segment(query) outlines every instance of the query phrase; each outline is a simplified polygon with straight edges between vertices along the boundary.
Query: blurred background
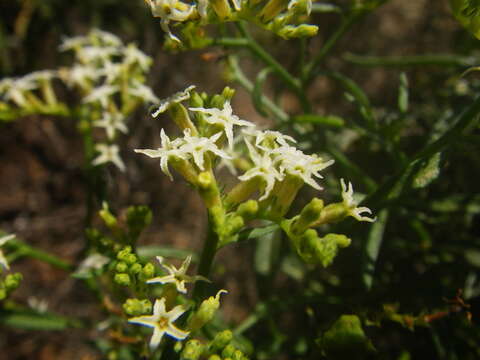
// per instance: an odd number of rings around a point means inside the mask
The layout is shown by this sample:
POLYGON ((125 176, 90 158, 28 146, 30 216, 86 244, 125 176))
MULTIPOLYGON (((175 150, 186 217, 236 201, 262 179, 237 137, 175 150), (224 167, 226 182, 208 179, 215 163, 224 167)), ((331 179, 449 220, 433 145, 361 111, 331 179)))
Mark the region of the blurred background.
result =
MULTIPOLYGON (((366 328, 377 351, 375 357, 383 359, 480 359, 477 304, 480 291, 477 278, 480 265, 480 195, 478 189, 480 174, 479 145, 480 135, 478 127, 452 145, 443 158, 441 174, 430 186, 410 192, 389 207, 390 217, 377 262, 372 290, 366 293, 362 288, 356 265, 368 226, 351 235, 355 245, 339 255, 330 269, 309 269, 300 282, 280 272, 273 276, 274 283, 284 294, 295 293, 304 285, 320 284, 323 288, 309 302, 299 305, 308 329, 322 333, 334 319, 332 314, 354 313, 373 314, 387 304, 398 304, 400 313, 419 315, 452 310, 445 299, 452 299, 462 288, 470 300, 473 323, 468 322, 465 310, 443 317, 428 327, 418 327, 413 331, 393 321, 366 328), (306 308, 314 312, 313 321, 306 308)), ((439 126, 448 126, 452 116, 459 113, 473 101, 480 84, 475 73, 459 79, 468 61, 478 65, 478 41, 461 28, 451 14, 447 0, 391 0, 354 25, 338 44, 322 66, 327 70, 341 72, 356 82, 367 94, 378 116, 387 123, 397 107, 400 73, 408 77, 410 102, 407 126, 399 143, 407 154, 415 153, 439 126), (365 56, 412 56, 425 54, 450 55, 452 61, 396 64, 365 64, 365 56)), ((221 56, 225 50, 214 48, 171 54, 162 49, 163 34, 158 23, 142 0, 91 0, 73 1, 51 0, 13 0, 0 2, 0 77, 20 76, 32 71, 57 68, 70 62, 70 56, 57 50, 63 37, 84 34, 94 27, 114 33, 126 43, 134 42, 155 61, 147 81, 161 99, 191 84, 208 93, 220 92, 226 84, 221 56), (205 55, 212 52, 219 55, 217 60, 205 55)), ((27 243, 75 263, 83 245, 86 189, 82 172, 82 141, 73 120, 46 116, 29 116, 0 124, 0 229, 16 234, 27 243)), ((129 120, 130 134, 121 140, 121 154, 128 168, 125 174, 110 166, 107 177, 112 209, 121 215, 129 205, 149 205, 153 211, 154 221, 141 238, 141 243, 175 247, 181 249, 200 249, 206 218, 199 198, 184 182, 172 182, 162 174, 157 163, 139 157, 131 150, 159 144, 159 128, 172 125, 151 120, 145 107, 137 111, 129 120)), ((22 305, 35 299, 48 303, 48 309, 56 313, 100 322, 103 316, 83 283, 37 260, 21 259, 13 264, 13 270, 23 273, 24 281, 13 297, 22 305)), ((82 330, 33 332, 0 325, 0 359, 96 359, 102 357, 92 344, 99 330, 82 330)), ((231 293, 222 305, 227 321, 236 325, 245 319, 263 295, 256 286, 263 279, 255 270, 253 244, 239 244, 220 252, 214 279, 231 293)), ((343 97, 344 89, 329 77, 318 77, 308 91, 316 114, 335 114, 347 121, 358 116, 355 108, 343 97)), ((345 155, 380 184, 394 173, 387 150, 361 137, 346 149, 345 155)), ((291 316, 295 308, 278 315, 279 330, 283 338, 277 359, 311 358, 288 339, 304 324, 291 316)), ((281 40, 259 29, 251 28, 257 39, 289 69, 295 69, 299 43, 281 40)), ((337 27, 337 14, 313 14, 312 22, 320 26, 319 34, 307 43, 309 51, 315 54, 337 27)), ((233 101, 234 112, 241 118, 274 127, 275 123, 257 114, 247 93, 235 84, 228 83, 239 90, 233 101)), ((296 100, 283 91, 280 100, 289 113, 300 112, 296 100)), ((254 77, 261 67, 240 54, 246 73, 254 77)), ((269 331, 259 324, 244 335, 253 339, 269 331)), ((343 170, 334 166, 325 174, 352 177, 343 170)), ((318 126, 308 130, 313 132, 336 131, 318 126)), ((323 151, 322 143, 312 144, 312 151, 323 151)), ((275 94, 276 82, 267 84, 268 91, 275 94)), ((70 96, 65 92, 66 102, 76 102, 70 96)), ((340 7, 350 1, 335 1, 340 7)))

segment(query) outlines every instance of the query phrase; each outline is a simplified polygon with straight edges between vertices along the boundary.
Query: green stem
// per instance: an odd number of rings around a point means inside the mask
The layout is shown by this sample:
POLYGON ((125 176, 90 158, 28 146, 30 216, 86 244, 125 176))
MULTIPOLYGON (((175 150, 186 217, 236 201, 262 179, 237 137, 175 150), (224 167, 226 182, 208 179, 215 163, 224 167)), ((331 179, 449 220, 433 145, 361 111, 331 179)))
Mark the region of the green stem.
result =
MULTIPOLYGON (((235 80, 251 94, 254 90, 254 86, 252 82, 247 78, 241 69, 235 56, 229 56, 227 61, 230 67, 234 74, 235 80)), ((263 104, 280 122, 286 122, 289 120, 289 116, 279 107, 272 101, 265 96, 264 95, 263 104)))
POLYGON ((248 49, 258 58, 272 69, 286 84, 296 95, 301 102, 304 112, 311 112, 311 106, 307 98, 300 81, 292 75, 273 57, 257 42, 251 37, 243 23, 239 22, 237 26, 241 34, 247 42, 248 49))
MULTIPOLYGON (((210 213, 209 209, 208 215, 207 234, 201 254, 198 269, 197 274, 208 278, 213 264, 214 257, 216 253, 218 246, 219 242, 219 238, 218 234, 215 230, 216 226, 215 225, 214 215, 210 213)), ((193 298, 197 300, 203 298, 205 289, 207 283, 202 281, 195 282, 193 293, 193 298)))
POLYGON ((72 265, 57 257, 41 250, 36 249, 16 239, 13 239, 8 242, 9 245, 14 247, 17 251, 20 258, 25 256, 33 258, 49 264, 57 268, 67 271, 72 271, 73 269, 72 265))
POLYGON ((372 56, 361 56, 353 54, 345 54, 342 59, 357 65, 375 67, 379 66, 388 67, 404 67, 429 65, 463 67, 474 66, 476 60, 472 57, 468 57, 452 55, 430 54, 432 55, 402 56, 386 56, 382 57, 372 56))
POLYGON ((354 11, 341 21, 342 22, 337 30, 333 33, 319 52, 305 68, 302 78, 302 83, 305 85, 310 82, 316 69, 323 61, 326 56, 343 36, 351 27, 364 13, 364 11, 354 11))

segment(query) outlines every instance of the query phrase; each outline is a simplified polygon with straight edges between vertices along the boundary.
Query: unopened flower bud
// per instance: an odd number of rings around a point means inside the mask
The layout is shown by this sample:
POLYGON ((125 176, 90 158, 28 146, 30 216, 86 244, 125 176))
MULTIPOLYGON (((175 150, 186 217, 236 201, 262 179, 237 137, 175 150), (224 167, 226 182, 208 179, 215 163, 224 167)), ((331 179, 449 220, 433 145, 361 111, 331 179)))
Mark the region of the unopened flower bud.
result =
POLYGON ((219 18, 222 20, 231 16, 231 9, 228 0, 210 0, 210 4, 219 18))
POLYGON ((19 286, 21 281, 23 277, 21 273, 16 273, 12 274, 9 274, 5 277, 4 282, 5 287, 8 293, 9 292, 15 290, 19 286))
POLYGON ((207 359, 210 360, 221 360, 223 359, 219 356, 215 354, 213 355, 212 355, 207 359))
POLYGON ((136 299, 132 298, 126 300, 122 307, 127 315, 136 316, 138 316, 151 313, 152 309, 152 303, 147 299, 136 299))
POLYGON ((115 270, 120 273, 126 272, 128 268, 128 266, 125 262, 121 261, 117 263, 115 267, 115 270))
POLYGON ((231 358, 237 349, 232 345, 230 344, 223 349, 222 353, 222 357, 225 358, 229 357, 231 358))
POLYGON ((271 20, 276 16, 282 11, 287 8, 288 2, 290 0, 270 0, 265 6, 259 14, 260 19, 264 22, 267 22, 271 20))
POLYGON ((209 348, 210 352, 216 352, 220 351, 224 348, 229 344, 233 337, 233 333, 229 330, 224 330, 224 331, 217 333, 214 338, 211 342, 209 348))
POLYGON ((117 253, 117 259, 120 260, 124 261, 126 257, 130 254, 131 254, 132 248, 129 246, 127 246, 122 249, 122 250, 117 253))
POLYGON ((200 94, 195 91, 193 91, 191 92, 190 103, 190 107, 204 107, 204 102, 200 94))
POLYGON ((137 261, 137 256, 134 254, 129 254, 127 255, 126 255, 124 260, 127 264, 132 265, 136 263, 137 261))
POLYGON ((220 305, 220 294, 228 292, 225 290, 220 290, 214 297, 212 296, 202 302, 198 310, 189 321, 189 330, 194 331, 202 327, 207 323, 212 320, 214 316, 220 305))
POLYGON ((103 202, 102 208, 103 209, 99 211, 99 214, 102 219, 109 228, 116 228, 117 224, 117 220, 114 215, 110 212, 107 202, 103 202))
POLYGON ((181 358, 187 360, 195 360, 199 359, 203 352, 205 347, 201 342, 195 339, 194 339, 187 341, 181 353, 181 358))
POLYGON ((116 284, 123 286, 128 286, 131 284, 131 280, 129 275, 125 273, 117 273, 116 275, 115 273, 114 280, 116 284))
POLYGON ((152 263, 148 263, 143 267, 142 271, 142 275, 146 278, 151 278, 154 276, 155 272, 155 268, 153 264, 152 263))
POLYGON ((137 263, 135 263, 130 266, 129 270, 131 274, 137 274, 141 272, 142 271, 142 267, 141 264, 137 263))
POLYGON ((258 202, 255 200, 249 200, 239 205, 237 210, 237 214, 241 216, 246 220, 254 218, 258 211, 258 202))
POLYGON ((300 234, 304 232, 310 225, 315 223, 320 217, 321 212, 324 206, 323 200, 317 198, 313 198, 311 202, 304 207, 301 212, 299 216, 293 223, 291 231, 296 234, 300 234))

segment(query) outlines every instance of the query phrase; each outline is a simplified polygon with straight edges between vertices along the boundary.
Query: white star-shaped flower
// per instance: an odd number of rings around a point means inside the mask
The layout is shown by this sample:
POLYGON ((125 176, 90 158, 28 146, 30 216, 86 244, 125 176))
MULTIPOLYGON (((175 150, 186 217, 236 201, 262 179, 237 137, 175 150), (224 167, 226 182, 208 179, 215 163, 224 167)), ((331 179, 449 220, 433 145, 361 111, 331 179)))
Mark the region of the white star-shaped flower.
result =
POLYGON ((164 129, 161 129, 160 135, 161 139, 161 148, 155 149, 135 149, 134 151, 137 153, 141 153, 148 156, 152 158, 160 158, 160 166, 163 172, 173 181, 173 178, 169 170, 168 166, 168 162, 170 158, 175 158, 187 160, 189 157, 185 152, 179 149, 184 143, 183 139, 179 138, 172 141, 170 139, 165 133, 164 129))
POLYGON ((247 128, 242 131, 244 134, 255 137, 255 146, 265 151, 268 151, 278 147, 279 146, 289 146, 289 142, 296 143, 296 140, 290 136, 282 134, 281 132, 268 130, 263 131, 254 128, 250 129, 247 128), (272 146, 267 146, 270 144, 272 146))
POLYGON ((143 71, 147 71, 152 63, 152 58, 140 50, 138 48, 135 44, 131 43, 125 48, 123 52, 124 56, 124 62, 128 64, 138 64, 143 71))
POLYGON ((341 178, 342 196, 343 200, 343 204, 347 210, 348 214, 356 219, 356 220, 361 221, 373 222, 376 221, 376 218, 372 218, 365 216, 361 216, 362 213, 372 214, 372 211, 367 207, 357 207, 358 203, 353 199, 353 187, 350 181, 348 184, 348 188, 343 178, 342 180, 341 178))
POLYGON ((91 30, 88 36, 92 36, 96 38, 101 41, 104 45, 115 46, 122 46, 123 44, 119 37, 109 32, 107 32, 96 28, 92 30, 91 30))
POLYGON ((323 190, 313 178, 313 177, 322 178, 319 172, 334 163, 334 159, 326 162, 321 158, 315 154, 311 155, 305 155, 302 151, 290 146, 282 146, 271 151, 271 153, 276 155, 275 160, 279 165, 280 170, 285 173, 301 178, 306 183, 318 190, 323 190))
POLYGON ((265 187, 263 196, 259 198, 260 201, 266 199, 269 195, 274 186, 276 181, 281 181, 285 177, 276 169, 274 161, 271 154, 269 152, 265 152, 261 155, 245 138, 245 142, 249 150, 250 157, 254 164, 255 165, 238 178, 242 181, 246 181, 256 177, 259 177, 265 181, 265 187))
POLYGON ((115 136, 117 130, 125 134, 128 134, 128 129, 124 122, 124 118, 121 113, 117 113, 105 112, 102 118, 93 122, 93 125, 99 127, 104 128, 107 134, 108 139, 113 139, 115 136))
POLYGON ((182 264, 178 270, 174 265, 165 264, 163 261, 163 257, 157 255, 157 259, 162 266, 162 267, 166 269, 168 273, 168 275, 153 278, 146 281, 147 284, 151 284, 158 283, 165 284, 169 283, 174 284, 178 292, 185 294, 188 292, 184 283, 192 283, 196 281, 210 281, 204 277, 199 275, 193 276, 187 275, 186 273, 191 262, 191 256, 187 256, 182 264))
POLYGON ((165 298, 156 299, 153 309, 153 314, 149 316, 140 316, 129 319, 128 322, 153 328, 154 332, 150 341, 150 348, 155 349, 158 345, 165 334, 170 336, 177 340, 184 340, 190 333, 179 329, 172 323, 181 316, 186 310, 183 306, 179 305, 167 312, 165 306, 165 298))
POLYGON ((134 80, 131 87, 130 86, 128 90, 129 94, 135 97, 139 98, 145 102, 157 103, 160 101, 157 96, 153 93, 152 89, 149 87, 136 80, 134 80))
POLYGON ((0 81, 0 94, 3 94, 5 100, 11 100, 21 107, 28 106, 28 102, 25 97, 25 93, 32 90, 38 88, 38 84, 34 81, 26 77, 21 78, 6 78, 0 81))
POLYGON ((119 90, 120 89, 116 86, 107 85, 103 85, 96 88, 87 96, 83 99, 84 104, 85 103, 100 102, 100 103, 103 108, 107 108, 109 98, 119 90))
POLYGON ((162 30, 173 40, 178 41, 180 40, 171 33, 168 25, 170 21, 175 21, 182 22, 187 20, 193 13, 196 7, 178 0, 145 0, 150 7, 154 17, 159 17, 161 20, 161 24, 162 30))
POLYGON ((152 117, 156 118, 158 115, 166 111, 171 106, 174 104, 179 103, 190 98, 190 93, 195 87, 196 86, 192 85, 183 90, 176 93, 165 99, 162 99, 159 106, 156 111, 152 113, 152 117))
POLYGON ((230 149, 232 149, 234 144, 233 127, 235 125, 252 127, 256 125, 248 121, 239 119, 240 118, 232 113, 232 108, 229 101, 225 102, 222 110, 215 108, 190 108, 189 110, 202 113, 206 115, 205 118, 206 122, 217 125, 223 127, 227 140, 230 149))
POLYGON ((215 143, 220 137, 223 133, 218 133, 209 138, 205 137, 199 137, 191 135, 191 130, 187 128, 188 129, 184 129, 184 139, 183 137, 185 143, 181 146, 180 150, 194 158, 193 159, 195 164, 201 171, 205 170, 204 165, 204 157, 206 152, 211 152, 218 156, 222 158, 230 159, 231 157, 225 152, 219 149, 215 143))
POLYGON ((79 49, 77 53, 78 57, 82 63, 87 64, 92 62, 99 61, 103 63, 109 60, 114 56, 119 54, 119 48, 111 46, 101 47, 103 46, 95 46, 85 46, 79 49))
POLYGON ((125 165, 119 155, 119 147, 114 144, 98 144, 94 147, 100 154, 93 160, 92 165, 99 165, 104 164, 110 162, 114 163, 121 171, 125 171, 125 165))
MULTIPOLYGON (((9 270, 10 268, 7 260, 4 255, 2 251, 0 249, 0 266, 2 266, 6 269, 9 270)), ((2 246, 8 241, 16 237, 15 236, 14 234, 10 234, 12 235, 8 235, 0 237, 0 247, 2 246)))
POLYGON ((74 49, 81 47, 85 45, 89 42, 89 39, 85 36, 76 36, 74 37, 67 37, 63 38, 62 43, 59 47, 60 52, 61 51, 66 51, 74 49))
POLYGON ((99 79, 102 75, 101 71, 91 66, 85 65, 76 64, 70 68, 64 68, 60 69, 59 74, 62 80, 69 86, 77 85, 84 89, 90 87, 90 83, 95 81, 99 79))

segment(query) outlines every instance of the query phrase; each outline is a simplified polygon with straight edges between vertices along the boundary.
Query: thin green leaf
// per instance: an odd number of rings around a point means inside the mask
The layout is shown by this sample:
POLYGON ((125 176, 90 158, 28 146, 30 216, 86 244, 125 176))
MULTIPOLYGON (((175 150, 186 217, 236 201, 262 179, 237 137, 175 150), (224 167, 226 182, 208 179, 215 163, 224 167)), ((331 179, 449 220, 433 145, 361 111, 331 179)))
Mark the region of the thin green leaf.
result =
POLYGON ((418 172, 413 179, 412 186, 414 188, 422 188, 427 186, 433 181, 440 175, 440 167, 441 153, 439 152, 434 154, 431 158, 427 160, 422 168, 418 172))
POLYGON ((409 105, 409 94, 408 83, 408 79, 405 73, 401 73, 400 78, 400 83, 398 93, 398 106, 399 110, 401 113, 405 113, 408 111, 409 105))
POLYGON ((67 318, 49 314, 44 314, 20 311, 5 311, 0 313, 0 323, 6 326, 28 330, 58 331, 70 328, 78 327, 78 323, 67 318))
POLYGON ((253 103, 256 109, 263 117, 268 115, 265 109, 264 101, 265 102, 263 91, 263 85, 269 73, 270 73, 274 70, 271 68, 266 68, 260 71, 255 80, 254 87, 251 95, 253 103))
POLYGON ((332 115, 325 115, 307 114, 298 115, 293 118, 293 122, 304 123, 311 123, 316 125, 320 125, 339 128, 339 127, 343 127, 345 123, 344 119, 338 116, 332 115))

